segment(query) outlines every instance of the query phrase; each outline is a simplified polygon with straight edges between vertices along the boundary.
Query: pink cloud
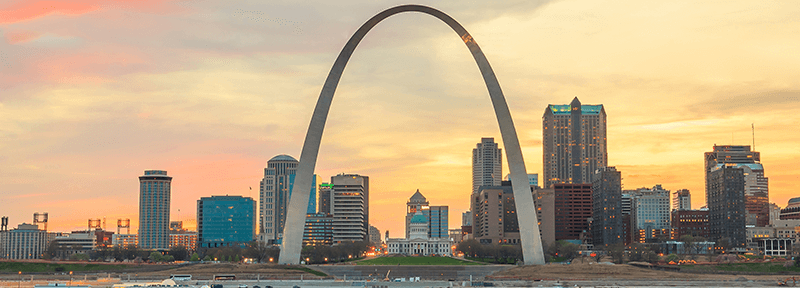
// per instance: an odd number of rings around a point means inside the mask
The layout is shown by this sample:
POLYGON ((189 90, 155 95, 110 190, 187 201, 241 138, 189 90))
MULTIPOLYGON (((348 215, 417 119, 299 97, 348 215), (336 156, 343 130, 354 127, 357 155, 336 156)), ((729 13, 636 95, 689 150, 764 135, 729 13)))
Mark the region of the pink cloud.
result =
POLYGON ((51 14, 72 15, 80 15, 99 10, 110 8, 118 8, 126 10, 136 10, 156 14, 172 12, 177 7, 167 7, 161 4, 165 1, 145 0, 124 0, 110 1, 88 0, 74 0, 72 1, 20 1, 4 7, 0 7, 0 24, 7 23, 15 23, 34 19, 46 16, 51 14))
POLYGON ((14 23, 39 18, 51 14, 76 15, 87 13, 98 9, 99 6, 88 3, 82 3, 78 1, 36 1, 32 2, 24 1, 20 1, 7 7, 3 7, 0 11, 0 23, 14 23))

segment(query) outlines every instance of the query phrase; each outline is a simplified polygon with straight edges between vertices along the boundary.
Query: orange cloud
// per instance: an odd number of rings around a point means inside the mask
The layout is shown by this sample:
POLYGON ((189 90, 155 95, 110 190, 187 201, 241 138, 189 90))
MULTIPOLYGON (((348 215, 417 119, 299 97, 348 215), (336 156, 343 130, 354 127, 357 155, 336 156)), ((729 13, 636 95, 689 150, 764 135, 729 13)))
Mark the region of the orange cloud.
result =
POLYGON ((51 14, 55 13, 67 15, 77 15, 87 13, 98 9, 99 6, 87 3, 82 3, 71 1, 37 1, 33 2, 21 1, 12 6, 3 8, 0 12, 0 23, 14 23, 34 19, 51 14))

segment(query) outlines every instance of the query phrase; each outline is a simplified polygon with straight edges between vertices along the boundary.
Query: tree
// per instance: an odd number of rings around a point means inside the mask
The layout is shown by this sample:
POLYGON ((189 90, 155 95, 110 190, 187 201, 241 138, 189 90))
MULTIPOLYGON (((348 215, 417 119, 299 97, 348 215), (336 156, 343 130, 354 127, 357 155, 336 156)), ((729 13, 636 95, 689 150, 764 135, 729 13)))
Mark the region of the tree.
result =
POLYGON ((270 258, 277 259, 279 254, 279 248, 271 245, 268 245, 264 242, 258 241, 254 241, 250 243, 245 251, 245 255, 249 258, 253 258, 259 263, 267 262, 270 258))
POLYGON ((211 261, 211 259, 210 255, 206 255, 203 259, 203 261, 211 261))
POLYGON ((607 254, 612 257, 612 261, 617 264, 622 264, 624 255, 625 247, 623 243, 615 243, 617 244, 612 244, 607 246, 606 248, 607 254))
POLYGON ((187 259, 189 251, 188 250, 185 246, 181 245, 176 245, 178 246, 174 246, 169 250, 168 255, 169 255, 173 256, 175 260, 182 261, 187 259))
POLYGON ((200 259, 198 253, 196 253, 196 252, 192 254, 189 261, 196 262, 196 261, 200 261, 200 259))
POLYGON ((150 253, 148 259, 152 262, 160 262, 164 261, 163 255, 158 252, 153 251, 153 252, 150 253))
POLYGON ((691 235, 683 235, 680 239, 684 244, 684 254, 692 254, 696 253, 694 243, 695 245, 695 240, 693 236, 691 235))

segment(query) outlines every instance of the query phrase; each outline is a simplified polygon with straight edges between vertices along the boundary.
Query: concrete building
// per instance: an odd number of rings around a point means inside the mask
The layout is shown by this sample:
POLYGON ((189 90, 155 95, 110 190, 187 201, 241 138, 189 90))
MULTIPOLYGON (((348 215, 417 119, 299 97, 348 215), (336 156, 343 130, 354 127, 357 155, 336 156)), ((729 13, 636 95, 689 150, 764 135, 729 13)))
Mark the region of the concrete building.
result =
POLYGON ((369 241, 375 245, 380 245, 383 243, 381 239, 381 237, 380 230, 374 226, 370 225, 369 228, 369 241))
POLYGON ((709 236, 709 213, 708 209, 694 210, 685 210, 681 209, 673 211, 671 216, 672 218, 671 223, 674 233, 674 240, 680 240, 685 235, 690 235, 696 237, 702 237, 708 240, 709 236))
POLYGON ((428 237, 429 232, 427 220, 421 211, 417 211, 410 221, 410 233, 408 238, 388 238, 388 233, 386 238, 388 254, 417 255, 431 255, 452 256, 452 250, 453 242, 448 238, 432 238, 428 237))
POLYGON ((15 229, 0 232, 0 258, 11 259, 41 259, 49 244, 49 242, 55 238, 55 234, 40 229, 37 225, 22 223, 15 229))
POLYGON ((449 229, 449 237, 455 244, 462 242, 464 239, 464 234, 463 234, 461 229, 459 228, 455 229, 449 229))
POLYGON ((714 145, 712 152, 705 152, 706 190, 706 199, 708 200, 710 172, 723 165, 731 167, 738 167, 744 169, 745 201, 745 209, 749 215, 745 215, 746 225, 757 226, 762 227, 768 225, 769 221, 768 208, 769 201, 768 180, 764 173, 764 168, 760 161, 760 153, 755 151, 751 151, 750 146, 734 145, 714 145))
POLYGON ((503 181, 501 186, 481 186, 478 193, 474 194, 471 200, 471 210, 473 213, 473 224, 472 228, 473 238, 484 244, 501 244, 506 243, 515 244, 519 244, 519 229, 513 192, 510 182, 503 181))
POLYGON ((161 170, 145 170, 143 176, 139 176, 140 184, 139 220, 138 243, 139 247, 143 249, 168 250, 169 246, 170 201, 171 197, 171 183, 172 177, 167 176, 167 171, 161 170))
POLYGON ((603 105, 582 105, 576 96, 569 105, 548 105, 543 116, 543 187, 549 187, 553 184, 560 183, 588 184, 592 181, 591 177, 598 168, 607 167, 606 114, 603 105))
POLYGON ((228 247, 233 246, 243 246, 256 239, 257 220, 256 203, 252 198, 239 196, 229 196, 220 196, 202 197, 197 202, 197 220, 198 246, 205 248, 228 247))
POLYGON ((169 235, 169 247, 171 248, 180 246, 184 247, 189 251, 197 251, 197 245, 199 237, 197 232, 190 232, 186 232, 178 233, 173 233, 169 235))
POLYGON ((319 213, 311 214, 307 214, 305 222, 303 237, 303 246, 311 246, 322 245, 329 246, 333 244, 333 225, 334 217, 330 214, 323 213, 319 213))
POLYGON ((670 191, 662 188, 662 185, 656 185, 652 188, 641 188, 634 190, 628 190, 626 194, 632 194, 631 213, 632 228, 634 232, 634 238, 637 232, 645 237, 643 239, 651 239, 655 237, 665 229, 670 229, 670 207, 670 191))
POLYGON ((603 167, 596 171, 593 178, 592 189, 593 210, 592 215, 592 227, 591 227, 593 243, 594 247, 606 247, 609 245, 623 242, 622 235, 622 223, 621 202, 622 198, 621 173, 614 167, 603 167))
POLYGON ((588 219, 592 217, 593 208, 592 189, 592 184, 580 184, 556 183, 552 185, 554 192, 554 216, 556 225, 555 230, 555 240, 583 240, 591 237, 588 219))
POLYGON ((536 207, 538 223, 543 246, 548 248, 555 240, 555 190, 551 188, 543 189, 532 185, 534 202, 536 207))
POLYGON ((345 241, 368 241, 369 211, 369 177, 355 174, 339 174, 331 178, 331 182, 333 186, 331 198, 331 211, 334 218, 333 225, 333 244, 345 241))
POLYGON ((97 241, 95 236, 93 233, 85 231, 80 231, 56 236, 54 240, 58 248, 55 257, 62 259, 69 259, 72 254, 84 254, 89 252, 96 248, 97 241))
POLYGON ((796 197, 789 200, 786 208, 780 210, 779 219, 784 220, 796 219, 800 219, 800 197, 796 197))
POLYGON ((720 242, 723 239, 727 239, 733 248, 744 249, 746 245, 746 238, 745 234, 746 220, 744 183, 744 169, 735 164, 720 164, 710 171, 708 181, 708 187, 707 197, 709 213, 710 241, 720 242))
POLYGON ((691 210, 691 197, 689 189, 681 189, 674 192, 673 195, 673 205, 672 210, 691 210))
MULTIPOLYGON (((536 173, 531 173, 533 174, 528 174, 528 182, 530 186, 538 186, 538 174, 536 173)), ((504 181, 511 181, 510 178, 510 174, 506 174, 506 175, 503 180, 504 181)))
POLYGON ((472 162, 473 180, 473 189, 472 194, 477 193, 480 186, 500 186, 502 179, 502 149, 499 148, 498 143, 494 143, 494 138, 488 137, 483 137, 473 150, 472 162))

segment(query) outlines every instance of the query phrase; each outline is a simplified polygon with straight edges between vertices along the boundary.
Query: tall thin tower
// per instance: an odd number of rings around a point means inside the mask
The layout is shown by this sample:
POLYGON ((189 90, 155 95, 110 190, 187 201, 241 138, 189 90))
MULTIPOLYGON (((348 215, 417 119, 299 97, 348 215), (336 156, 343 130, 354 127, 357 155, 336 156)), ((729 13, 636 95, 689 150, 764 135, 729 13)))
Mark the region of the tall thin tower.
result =
POLYGON ((281 239, 286 216, 286 211, 289 202, 296 170, 299 162, 291 156, 283 154, 271 158, 267 163, 267 167, 264 170, 264 177, 260 183, 259 212, 261 224, 259 228, 260 240, 269 243, 274 243, 276 239, 281 239))
POLYGON ((472 163, 473 175, 473 194, 478 192, 478 187, 483 186, 500 186, 502 179, 502 149, 499 148, 498 143, 494 143, 494 138, 489 137, 481 138, 481 142, 473 149, 472 163))
POLYGON ((543 116, 543 187, 547 188, 556 183, 564 183, 583 184, 592 183, 592 176, 596 170, 607 166, 606 114, 603 105, 582 105, 576 96, 569 105, 548 105, 543 116))
POLYGON ((138 236, 139 247, 143 249, 148 249, 167 250, 169 247, 169 235, 168 237, 170 217, 171 177, 167 175, 167 171, 161 170, 145 170, 143 176, 139 176, 140 184, 139 227, 138 236))

